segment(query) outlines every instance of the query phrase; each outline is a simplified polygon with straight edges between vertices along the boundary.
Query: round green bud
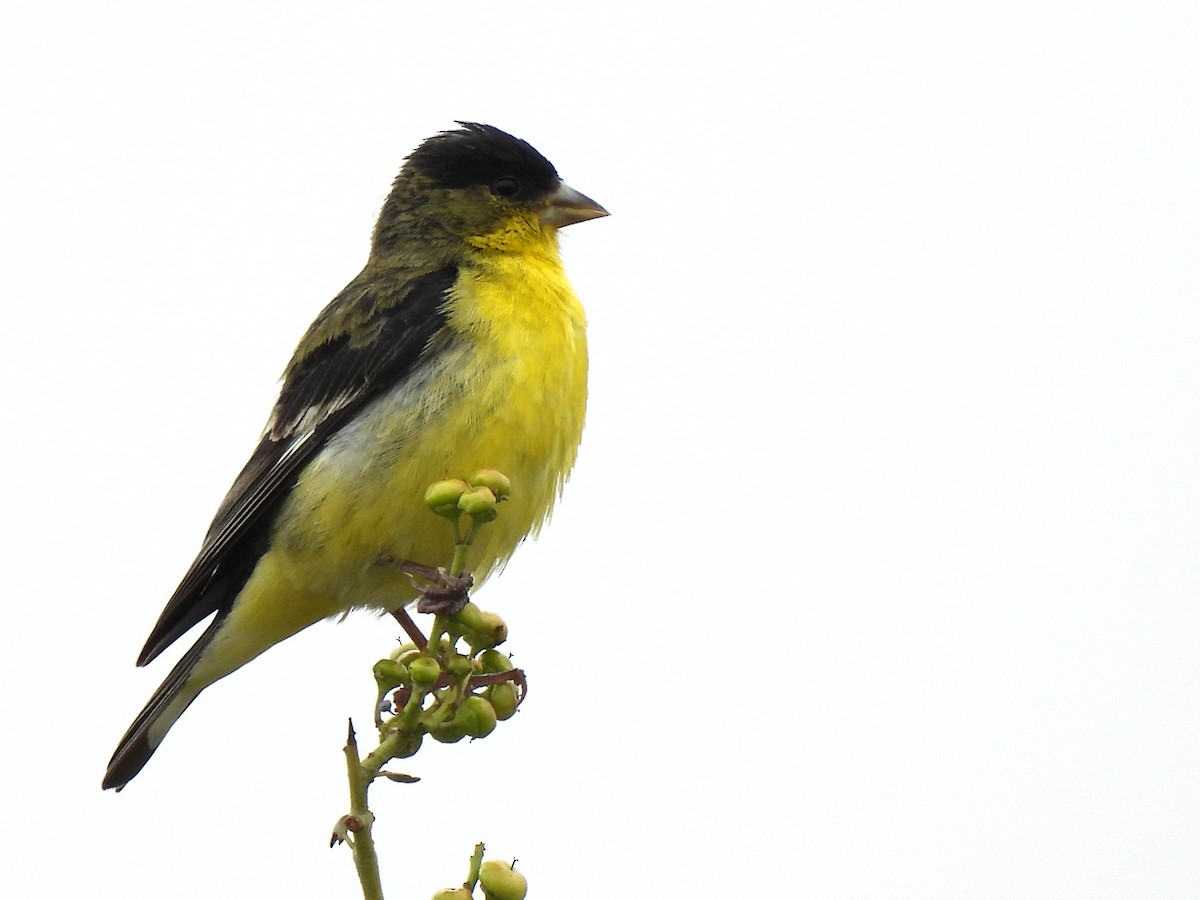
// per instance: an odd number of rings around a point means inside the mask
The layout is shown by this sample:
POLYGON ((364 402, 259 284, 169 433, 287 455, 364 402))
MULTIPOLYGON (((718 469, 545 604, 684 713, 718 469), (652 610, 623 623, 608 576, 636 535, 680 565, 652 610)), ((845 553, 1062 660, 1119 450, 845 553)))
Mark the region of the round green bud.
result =
POLYGON ((392 758, 407 758, 416 754, 420 749, 423 739, 423 733, 416 729, 404 732, 397 742, 392 754, 392 758))
POLYGON ((511 682, 503 682, 489 687, 484 694, 492 706, 498 720, 506 720, 512 717, 517 709, 519 698, 516 686, 511 682))
POLYGON ((497 715, 491 704, 482 696, 473 695, 465 698, 456 713, 453 722, 461 724, 467 734, 474 738, 484 738, 495 729, 497 722, 497 715))
POLYGON ((464 493, 470 490, 470 486, 465 482, 459 479, 449 479, 434 483, 427 488, 424 497, 425 504, 434 510, 447 506, 455 506, 464 493))
POLYGON ((524 900, 527 892, 527 879, 509 864, 499 860, 487 860, 481 864, 479 876, 479 883, 485 894, 486 900, 524 900))
POLYGON ((479 469, 468 480, 472 486, 489 488, 498 500, 508 498, 511 494, 511 480, 503 473, 494 469, 479 469))
POLYGON ((458 509, 470 515, 477 515, 493 511, 497 502, 495 494, 488 487, 476 487, 469 490, 461 495, 457 502, 458 509))
POLYGON ((402 665, 407 667, 414 660, 418 658, 422 655, 421 651, 415 648, 410 648, 398 653, 394 650, 390 658, 402 665))
POLYGON ((497 613, 484 611, 480 614, 477 627, 472 628, 470 632, 463 636, 474 651, 493 647, 504 642, 508 638, 507 625, 497 613))
POLYGON ((453 616, 452 620, 455 624, 459 625, 468 630, 477 630, 482 626, 483 620, 483 611, 473 602, 469 601, 453 616))
POLYGON ((441 889, 434 894, 432 900, 472 900, 472 894, 464 887, 441 889))
POLYGON ((450 744, 458 742, 468 735, 465 724, 459 721, 457 715, 450 720, 442 723, 429 730, 430 737, 441 743, 450 744))
POLYGON ((406 685, 410 683, 410 676, 408 668, 404 665, 392 659, 385 659, 377 662, 373 668, 375 679, 384 690, 401 685, 406 685))
POLYGON ((468 602, 454 617, 454 623, 462 628, 464 638, 475 652, 504 642, 507 638, 507 625, 497 613, 481 610, 473 603, 468 602))
POLYGON ((436 659, 425 656, 421 656, 411 662, 409 666, 409 671, 414 685, 418 687, 427 687, 435 683, 441 674, 441 667, 436 659))
POLYGON ((456 653, 447 660, 445 668, 448 673, 456 677, 462 677, 469 676, 472 671, 472 661, 469 657, 456 653))
POLYGON ((483 672, 493 674, 511 671, 514 667, 508 656, 494 649, 488 649, 478 657, 483 672))

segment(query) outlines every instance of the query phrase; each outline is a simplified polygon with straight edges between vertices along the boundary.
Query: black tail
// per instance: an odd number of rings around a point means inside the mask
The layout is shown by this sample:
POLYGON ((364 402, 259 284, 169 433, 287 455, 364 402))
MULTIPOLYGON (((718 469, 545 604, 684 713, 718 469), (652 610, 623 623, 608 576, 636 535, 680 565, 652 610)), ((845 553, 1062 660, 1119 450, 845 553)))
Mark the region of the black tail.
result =
POLYGON ((109 763, 103 782, 103 788, 120 790, 141 771, 160 744, 167 731, 206 685, 188 687, 189 676, 226 617, 219 614, 177 664, 157 690, 121 739, 109 763))

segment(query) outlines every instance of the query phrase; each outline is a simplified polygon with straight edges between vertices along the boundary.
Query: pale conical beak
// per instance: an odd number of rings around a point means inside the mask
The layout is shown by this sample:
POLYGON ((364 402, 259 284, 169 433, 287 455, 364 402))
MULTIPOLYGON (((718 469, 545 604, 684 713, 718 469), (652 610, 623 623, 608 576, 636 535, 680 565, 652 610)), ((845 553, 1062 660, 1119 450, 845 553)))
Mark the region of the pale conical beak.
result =
POLYGON ((539 212, 539 217, 544 224, 553 228, 559 228, 572 224, 609 215, 607 210, 583 194, 560 182, 559 187, 545 199, 546 206, 539 212))

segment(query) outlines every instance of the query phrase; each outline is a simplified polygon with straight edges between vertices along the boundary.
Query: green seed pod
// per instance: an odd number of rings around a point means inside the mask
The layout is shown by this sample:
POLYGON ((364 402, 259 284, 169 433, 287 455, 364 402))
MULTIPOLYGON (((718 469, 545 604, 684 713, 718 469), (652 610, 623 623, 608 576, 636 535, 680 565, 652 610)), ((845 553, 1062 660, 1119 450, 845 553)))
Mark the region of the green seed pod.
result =
POLYGON ((517 709, 519 696, 516 686, 510 681, 490 686, 484 694, 493 708, 498 720, 506 720, 512 717, 517 709))
POLYGON ((493 511, 497 502, 495 494, 488 487, 478 487, 470 489, 459 497, 457 504, 460 511, 473 515, 477 515, 493 511))
POLYGON ((414 647, 410 649, 405 649, 399 653, 395 651, 391 654, 391 659, 402 665, 407 667, 414 660, 421 656, 422 652, 414 647))
POLYGON ((454 618, 454 622, 462 629, 463 637, 477 654, 482 649, 493 647, 505 641, 507 637, 507 625, 497 613, 481 610, 470 601, 454 618))
POLYGON ((407 685, 411 683, 409 669, 400 663, 391 659, 385 659, 377 662, 373 668, 375 679, 380 688, 385 691, 401 685, 407 685))
POLYGON ((424 497, 424 502, 431 508, 436 510, 441 507, 456 506, 463 494, 470 490, 470 486, 465 482, 459 479, 449 479, 434 483, 427 488, 424 497))
POLYGON ((436 660, 425 656, 421 656, 411 662, 409 669, 413 684, 418 687, 427 687, 436 682, 441 673, 441 667, 436 660))
POLYGON ((485 487, 491 490, 498 500, 508 498, 511 494, 511 480, 503 473, 494 469, 480 469, 467 479, 471 485, 485 487))
POLYGON ((509 671, 515 668, 508 656, 494 649, 487 650, 478 657, 483 672, 491 674, 495 674, 509 671))
POLYGON ((456 677, 462 677, 469 676, 472 671, 472 660, 468 657, 461 654, 455 654, 447 660, 445 668, 448 673, 456 677))
POLYGON ((398 741, 392 754, 392 758, 407 758, 416 754, 420 749, 423 739, 423 733, 417 730, 413 730, 405 733, 398 741))
POLYGON ((473 695, 464 699, 453 720, 457 724, 461 724, 467 734, 474 738, 484 738, 495 729, 497 722, 497 714, 485 697, 473 695))
POLYGON ((477 630, 483 623, 483 612, 477 605, 469 601, 453 616, 452 620, 455 624, 469 630, 477 630))
POLYGON ((487 860, 480 866, 479 883, 488 900, 524 900, 527 892, 527 879, 508 864, 499 860, 487 860))
POLYGON ((434 894, 432 900, 472 900, 472 894, 464 887, 441 889, 434 894))
POLYGON ((448 744, 456 743, 466 737, 468 732, 464 723, 459 722, 457 715, 452 719, 429 730, 430 736, 438 742, 448 744))
POLYGON ((491 648, 504 642, 507 638, 507 626, 503 619, 496 613, 483 611, 478 618, 478 626, 471 629, 470 633, 464 634, 464 638, 475 652, 485 648, 491 648))

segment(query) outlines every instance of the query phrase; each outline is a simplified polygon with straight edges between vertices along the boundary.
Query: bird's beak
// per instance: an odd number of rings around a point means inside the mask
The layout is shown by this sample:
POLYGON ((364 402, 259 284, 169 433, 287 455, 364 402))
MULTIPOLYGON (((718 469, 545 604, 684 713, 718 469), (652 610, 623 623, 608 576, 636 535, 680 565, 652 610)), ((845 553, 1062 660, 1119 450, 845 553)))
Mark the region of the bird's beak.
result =
POLYGON ((543 224, 556 229, 575 223, 609 215, 608 211, 597 203, 581 193, 560 182, 559 187, 546 198, 545 206, 539 211, 539 217, 543 224))

